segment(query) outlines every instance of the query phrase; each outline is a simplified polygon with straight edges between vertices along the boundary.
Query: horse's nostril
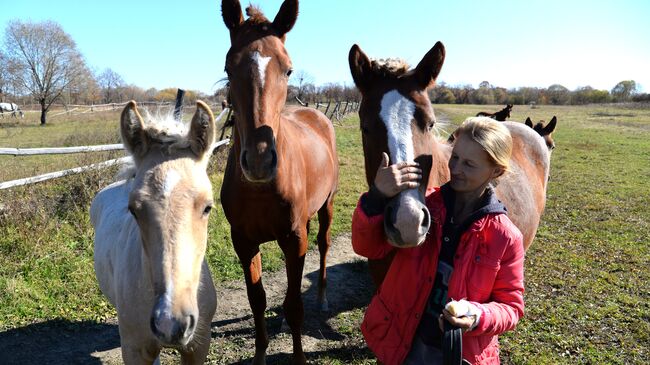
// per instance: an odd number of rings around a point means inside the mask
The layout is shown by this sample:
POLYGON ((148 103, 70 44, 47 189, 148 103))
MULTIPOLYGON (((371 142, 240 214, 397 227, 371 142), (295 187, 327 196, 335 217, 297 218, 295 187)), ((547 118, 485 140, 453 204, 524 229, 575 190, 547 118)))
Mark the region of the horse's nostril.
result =
POLYGON ((421 225, 421 226, 427 228, 427 230, 430 225, 430 214, 428 210, 429 209, 424 208, 422 209, 424 216, 422 220, 421 225))
POLYGON ((274 148, 271 152, 272 154, 271 167, 274 168, 277 166, 277 153, 275 149, 274 148))
POLYGON ((189 318, 189 322, 188 320, 189 326, 188 324, 187 330, 193 330, 195 326, 196 322, 195 321, 195 317, 194 315, 190 315, 189 318))
POLYGON ((244 170, 248 170, 247 152, 245 149, 242 153, 241 158, 241 166, 244 170))

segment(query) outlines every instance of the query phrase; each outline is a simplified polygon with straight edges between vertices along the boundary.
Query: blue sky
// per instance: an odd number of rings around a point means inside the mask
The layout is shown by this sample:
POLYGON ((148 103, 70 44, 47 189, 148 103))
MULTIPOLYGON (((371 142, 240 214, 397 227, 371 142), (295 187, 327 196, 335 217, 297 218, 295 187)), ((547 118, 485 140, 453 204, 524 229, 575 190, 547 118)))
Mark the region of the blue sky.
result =
MULTIPOLYGON (((350 48, 356 42, 371 58, 401 57, 414 66, 439 39, 446 45, 447 57, 438 80, 452 85, 471 84, 475 87, 482 81, 508 88, 526 86, 545 87, 558 83, 572 90, 581 86, 610 90, 619 81, 633 79, 646 92, 650 92, 650 0, 593 1, 573 0, 482 1, 386 0, 305 0, 300 3, 300 14, 293 30, 288 34, 286 45, 295 69, 307 72, 318 86, 330 82, 352 84, 346 57, 350 48)), ((230 37, 220 15, 220 2, 216 0, 169 1, 127 0, 100 1, 92 0, 0 0, 0 25, 3 36, 8 19, 39 21, 48 19, 58 22, 73 39, 91 67, 99 72, 108 67, 122 76, 125 82, 145 88, 178 87, 212 93, 217 86, 216 82, 225 76, 223 68, 230 37)), ((281 0, 254 0, 271 20, 280 8, 281 0)))

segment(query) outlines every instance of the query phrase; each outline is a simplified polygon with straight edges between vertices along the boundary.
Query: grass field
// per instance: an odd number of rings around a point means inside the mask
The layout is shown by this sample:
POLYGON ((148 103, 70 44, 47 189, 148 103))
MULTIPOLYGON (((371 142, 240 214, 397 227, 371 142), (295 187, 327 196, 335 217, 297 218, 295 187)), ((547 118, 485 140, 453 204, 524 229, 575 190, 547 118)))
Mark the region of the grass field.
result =
MULTIPOLYGON (((558 118, 546 210, 537 236, 526 256, 526 314, 515 331, 504 335, 501 340, 503 362, 515 364, 644 364, 650 362, 650 183, 650 106, 541 106, 534 108, 516 105, 511 120, 523 121, 529 115, 533 120, 558 118)), ((92 259, 92 233, 87 212, 92 196, 113 178, 114 170, 89 173, 42 184, 0 191, 0 332, 55 318, 70 321, 100 321, 116 314, 100 293, 94 278, 92 259)), ((114 143, 118 141, 118 112, 89 114, 72 120, 65 116, 54 118, 46 127, 39 127, 35 116, 18 121, 7 118, 0 120, 0 147, 46 147, 114 143)), ((359 195, 365 188, 358 118, 352 115, 336 126, 340 166, 340 188, 335 204, 334 234, 350 231, 351 215, 359 195)), ((17 157, 0 156, 0 182, 107 159, 110 153, 95 156, 17 157)), ((241 270, 231 247, 229 228, 219 208, 211 218, 208 257, 216 281, 240 278, 241 270)), ((448 118, 454 125, 482 110, 499 110, 501 106, 435 105, 437 116, 448 118)), ((275 244, 266 244, 263 251, 265 271, 282 267, 282 258, 275 244)), ((210 166, 215 192, 219 191, 225 154, 220 152, 210 166)), ((359 310, 351 314, 352 326, 344 330, 352 333, 363 312, 359 310)), ((323 363, 338 363, 325 356, 323 363)))

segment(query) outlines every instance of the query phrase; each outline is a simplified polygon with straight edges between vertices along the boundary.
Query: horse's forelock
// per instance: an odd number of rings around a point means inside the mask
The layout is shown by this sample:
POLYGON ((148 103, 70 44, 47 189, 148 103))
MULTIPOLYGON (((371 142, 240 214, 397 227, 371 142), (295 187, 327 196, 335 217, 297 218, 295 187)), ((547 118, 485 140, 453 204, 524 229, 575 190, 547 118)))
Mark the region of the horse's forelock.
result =
POLYGON ((405 60, 397 58, 389 58, 387 59, 375 59, 371 60, 371 66, 374 71, 383 77, 390 77, 394 78, 402 76, 409 71, 410 66, 405 60))
POLYGON ((270 24, 270 22, 263 13, 258 7, 253 5, 249 5, 246 9, 246 16, 247 14, 248 18, 245 22, 252 25, 259 24, 270 24))

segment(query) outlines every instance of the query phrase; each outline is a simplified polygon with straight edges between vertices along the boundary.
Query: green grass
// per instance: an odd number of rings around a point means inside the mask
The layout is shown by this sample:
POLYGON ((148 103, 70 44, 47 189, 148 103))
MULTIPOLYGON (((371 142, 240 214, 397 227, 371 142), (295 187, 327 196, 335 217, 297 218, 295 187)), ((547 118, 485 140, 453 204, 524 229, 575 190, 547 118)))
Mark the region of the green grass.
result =
MULTIPOLYGON (((650 108, 603 106, 539 106, 535 108, 515 105, 511 120, 558 118, 546 208, 537 236, 526 256, 526 314, 515 330, 501 337, 503 363, 516 364, 602 364, 642 364, 650 362, 650 269, 650 108)), ((92 233, 87 212, 90 200, 97 190, 111 180, 113 171, 103 171, 0 192, 0 244, 0 330, 25 326, 30 323, 53 319, 66 319, 71 321, 100 320, 114 315, 114 311, 101 296, 95 281, 92 265, 92 233)), ((34 147, 117 142, 117 116, 116 112, 84 120, 53 119, 47 127, 39 127, 36 121, 17 124, 6 119, 0 122, 0 147, 34 147)), ((349 232, 352 213, 359 195, 366 188, 358 119, 352 115, 336 126, 341 178, 335 204, 333 234, 349 232)), ((210 221, 208 258, 216 280, 241 279, 241 269, 231 247, 229 227, 219 206, 210 221)), ((80 157, 67 156, 59 160, 0 157, 0 180, 30 176, 32 171, 46 172, 76 165, 80 157)), ((444 116, 456 124, 482 110, 498 110, 503 106, 434 105, 438 119, 444 116)), ((336 317, 337 331, 359 341, 358 325, 363 315, 362 308, 336 317)), ((333 348, 332 354, 320 353, 317 363, 337 364, 342 363, 362 364, 372 363, 367 353, 351 356, 333 348)), ((282 269, 282 255, 274 243, 263 245, 264 270, 282 269)), ((217 198, 220 185, 224 156, 220 155, 213 161, 210 171, 217 198)), ((312 244, 317 225, 313 221, 311 237, 312 244)))

